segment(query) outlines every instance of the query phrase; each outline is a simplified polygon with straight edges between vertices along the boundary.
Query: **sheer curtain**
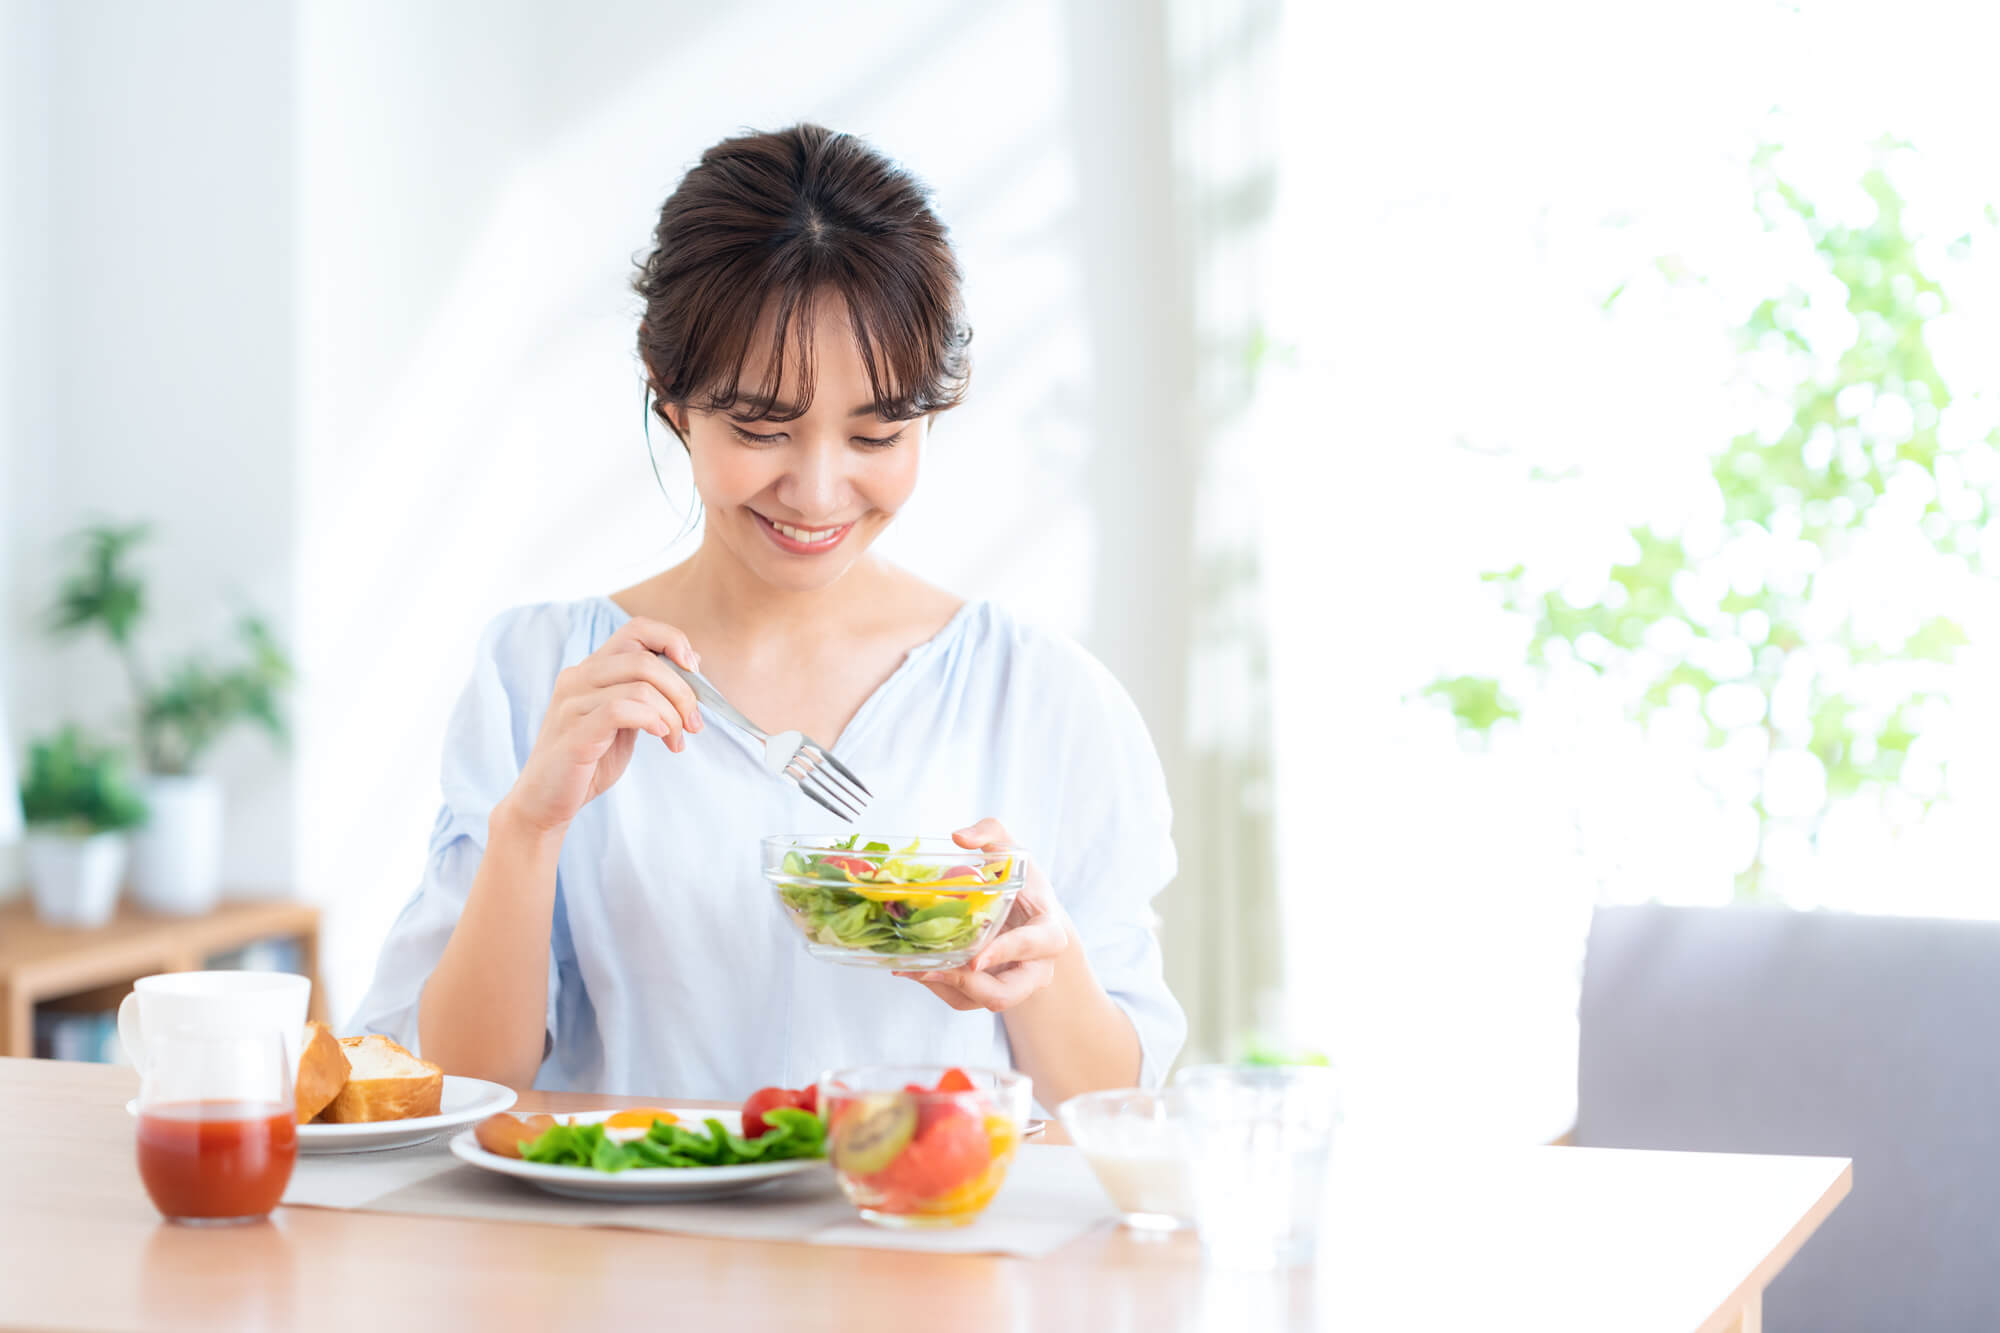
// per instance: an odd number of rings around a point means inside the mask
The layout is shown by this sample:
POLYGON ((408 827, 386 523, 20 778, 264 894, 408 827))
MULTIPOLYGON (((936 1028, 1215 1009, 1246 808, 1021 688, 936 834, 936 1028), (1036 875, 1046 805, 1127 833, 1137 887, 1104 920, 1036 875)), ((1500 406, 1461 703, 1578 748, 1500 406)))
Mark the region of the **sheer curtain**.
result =
POLYGON ((1275 854, 1266 613, 1259 534, 1261 507, 1253 454, 1257 381, 1273 350, 1265 306, 1271 213, 1276 183, 1276 96, 1281 7, 1277 0, 1179 0, 1170 8, 1179 215, 1186 229, 1193 346, 1189 475, 1193 483, 1185 764, 1179 792, 1181 877, 1165 909, 1174 982, 1192 1014, 1189 1058, 1235 1058, 1247 1042, 1281 1040, 1283 976, 1275 854))
POLYGON ((1279 1013, 1280 976, 1269 790, 1270 756, 1254 478, 1245 453, 1251 386, 1262 346, 1260 272, 1270 205, 1272 122, 1268 102, 1277 34, 1276 5, 1262 0, 1111 0, 1067 7, 1071 103, 1084 130, 1076 143, 1080 210, 1071 229, 1082 255, 1089 329, 1091 527, 1089 645, 1130 690, 1154 735, 1173 800, 1181 872, 1158 902, 1168 978, 1191 1021, 1184 1061, 1229 1057, 1279 1013))

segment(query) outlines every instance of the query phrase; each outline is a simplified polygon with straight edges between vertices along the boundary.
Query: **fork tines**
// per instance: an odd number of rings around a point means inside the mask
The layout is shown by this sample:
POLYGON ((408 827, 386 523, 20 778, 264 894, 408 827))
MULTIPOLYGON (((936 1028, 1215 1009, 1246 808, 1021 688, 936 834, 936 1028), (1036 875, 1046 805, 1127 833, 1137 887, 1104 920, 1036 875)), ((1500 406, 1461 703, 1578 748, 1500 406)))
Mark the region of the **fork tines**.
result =
POLYGON ((873 795, 844 765, 816 745, 809 742, 801 745, 784 770, 805 795, 844 821, 852 823, 873 795))

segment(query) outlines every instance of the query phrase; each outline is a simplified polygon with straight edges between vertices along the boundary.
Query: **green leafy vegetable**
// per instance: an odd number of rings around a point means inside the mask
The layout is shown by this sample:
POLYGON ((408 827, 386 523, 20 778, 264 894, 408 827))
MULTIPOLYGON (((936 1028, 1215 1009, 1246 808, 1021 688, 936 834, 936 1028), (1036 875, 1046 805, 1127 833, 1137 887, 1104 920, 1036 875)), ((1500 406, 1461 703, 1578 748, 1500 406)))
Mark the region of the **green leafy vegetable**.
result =
POLYGON ((633 1168, 684 1168, 741 1165, 825 1156, 825 1124, 818 1115, 796 1108, 777 1108, 765 1113, 768 1130, 755 1140, 730 1133, 717 1118, 704 1121, 706 1132, 697 1132, 679 1124, 655 1122, 645 1136, 620 1144, 609 1138, 601 1124, 557 1124, 521 1147, 522 1159, 542 1164, 587 1167, 611 1174, 633 1168))

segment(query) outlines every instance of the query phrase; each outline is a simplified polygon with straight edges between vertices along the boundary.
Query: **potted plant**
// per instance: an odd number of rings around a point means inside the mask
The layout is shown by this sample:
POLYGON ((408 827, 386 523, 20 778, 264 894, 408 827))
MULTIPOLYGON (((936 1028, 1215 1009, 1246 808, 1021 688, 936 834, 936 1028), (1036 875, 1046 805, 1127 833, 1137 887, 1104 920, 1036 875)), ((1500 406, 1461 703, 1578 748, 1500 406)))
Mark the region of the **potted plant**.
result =
POLYGON ((135 900, 148 911, 190 916, 211 910, 219 898, 224 805, 220 783, 195 767, 216 741, 237 722, 254 722, 281 743, 287 734, 278 700, 292 673, 287 658, 261 620, 245 615, 237 626, 245 657, 233 665, 219 665, 199 656, 191 657, 157 680, 145 667, 135 637, 145 609, 145 582, 127 566, 127 554, 147 536, 146 527, 99 525, 80 532, 81 567, 64 582, 52 620, 57 632, 75 632, 94 626, 104 631, 125 668, 137 705, 136 732, 145 775, 140 786, 153 816, 133 841, 131 882, 135 900))
POLYGON ((144 824, 148 808, 125 774, 122 758, 115 750, 91 743, 73 726, 31 747, 27 773, 19 791, 27 833, 25 844, 27 871, 38 916, 52 924, 94 928, 110 918, 127 858, 126 832, 144 824))

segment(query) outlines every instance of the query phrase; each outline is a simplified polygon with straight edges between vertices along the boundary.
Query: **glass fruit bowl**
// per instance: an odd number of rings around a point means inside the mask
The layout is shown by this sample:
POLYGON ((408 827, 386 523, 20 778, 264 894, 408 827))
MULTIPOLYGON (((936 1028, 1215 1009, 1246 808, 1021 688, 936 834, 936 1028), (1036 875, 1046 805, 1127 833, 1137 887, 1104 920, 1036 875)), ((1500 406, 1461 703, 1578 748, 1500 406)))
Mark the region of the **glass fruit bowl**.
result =
POLYGON ((1000 931, 1026 877, 1026 855, 1018 846, 969 851, 946 838, 775 835, 762 840, 762 871, 811 956, 843 964, 910 971, 943 970, 965 965, 1000 931))
POLYGON ((867 1067, 830 1072, 819 1081, 819 1104, 828 1126, 827 1153, 844 1193, 867 1221, 895 1228, 942 1228, 969 1225, 986 1208, 1004 1181, 1018 1146, 1031 1101, 1031 1079, 1013 1071, 914 1065, 867 1067))

